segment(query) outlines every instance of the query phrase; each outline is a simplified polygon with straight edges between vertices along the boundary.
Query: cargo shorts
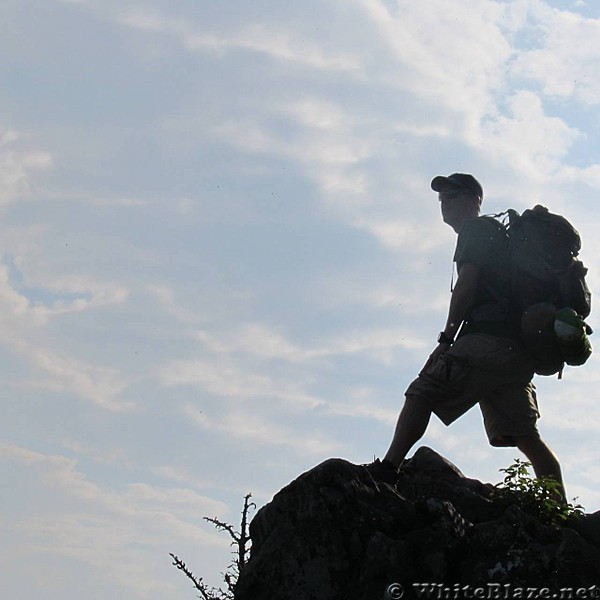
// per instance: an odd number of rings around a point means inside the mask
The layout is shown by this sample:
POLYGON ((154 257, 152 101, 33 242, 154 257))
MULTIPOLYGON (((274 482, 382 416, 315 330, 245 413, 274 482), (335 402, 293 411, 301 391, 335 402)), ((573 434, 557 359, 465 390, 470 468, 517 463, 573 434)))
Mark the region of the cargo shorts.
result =
POLYGON ((515 446, 518 437, 539 436, 536 423, 540 415, 534 386, 531 381, 534 374, 532 360, 517 341, 486 334, 475 333, 462 336, 432 364, 427 366, 411 384, 406 391, 407 396, 414 396, 427 403, 432 411, 445 425, 449 425, 476 404, 479 404, 489 442, 493 446, 515 446))

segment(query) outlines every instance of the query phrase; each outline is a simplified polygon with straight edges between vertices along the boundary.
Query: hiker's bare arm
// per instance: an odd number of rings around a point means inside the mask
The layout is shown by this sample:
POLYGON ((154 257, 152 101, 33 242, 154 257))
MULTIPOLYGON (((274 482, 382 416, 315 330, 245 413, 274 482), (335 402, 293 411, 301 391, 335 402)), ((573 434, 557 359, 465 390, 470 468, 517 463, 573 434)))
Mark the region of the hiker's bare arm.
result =
MULTIPOLYGON (((458 278, 452 293, 448 317, 444 333, 448 338, 453 339, 462 323, 468 314, 473 302, 477 288, 477 284, 479 273, 479 267, 471 263, 467 263, 461 266, 458 278)), ((428 358, 423 370, 436 361, 438 357, 450 348, 450 344, 440 343, 428 358)))
POLYGON ((462 265, 455 285, 452 293, 447 321, 444 332, 447 337, 453 339, 462 323, 467 316, 475 298, 479 273, 479 267, 471 263, 467 263, 462 265))

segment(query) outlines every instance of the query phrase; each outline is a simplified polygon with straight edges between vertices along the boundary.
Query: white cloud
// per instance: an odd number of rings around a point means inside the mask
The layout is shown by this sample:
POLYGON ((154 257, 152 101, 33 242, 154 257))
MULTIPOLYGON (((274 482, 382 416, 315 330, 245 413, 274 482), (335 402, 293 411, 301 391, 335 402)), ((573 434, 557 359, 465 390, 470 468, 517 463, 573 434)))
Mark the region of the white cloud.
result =
POLYGON ((425 346, 421 337, 410 329, 393 329, 384 328, 379 329, 351 331, 335 337, 330 344, 320 351, 325 355, 359 354, 387 365, 393 363, 394 353, 400 350, 409 350, 420 349, 425 346))
MULTIPOLYGON (((10 460, 26 468, 35 469, 40 479, 49 488, 64 494, 70 505, 75 501, 85 501, 125 517, 133 517, 139 511, 158 514, 162 508, 170 508, 181 517, 186 514, 192 521, 204 514, 226 514, 228 510, 227 506, 221 502, 198 494, 188 488, 162 488, 143 483, 131 483, 122 491, 101 488, 82 473, 76 459, 64 456, 43 454, 14 444, 0 443, 0 457, 4 460, 10 460)), ((183 535, 193 535, 192 531, 186 534, 186 527, 182 526, 179 533, 183 535)))
POLYGON ((31 176, 37 171, 48 169, 53 162, 50 153, 19 148, 20 135, 15 131, 0 128, 0 207, 5 206, 19 199, 29 197, 32 191, 31 184, 31 176))
MULTIPOLYGON (((462 2, 443 3, 431 2, 424 6, 405 4, 394 15, 378 2, 365 0, 354 3, 365 14, 365 36, 378 37, 386 42, 360 48, 363 55, 385 66, 385 75, 376 69, 365 69, 365 84, 383 84, 388 93, 399 96, 407 107, 396 115, 374 116, 359 105, 328 98, 318 86, 307 89, 305 97, 281 102, 267 95, 248 101, 256 106, 249 110, 248 104, 234 117, 236 103, 211 125, 202 123, 203 133, 229 143, 245 153, 286 160, 302 165, 304 171, 318 187, 321 201, 341 220, 370 233, 393 251, 406 250, 416 238, 420 249, 430 250, 439 243, 437 236, 431 236, 414 222, 406 223, 406 204, 397 201, 394 211, 390 190, 382 188, 370 167, 374 161, 387 171, 399 150, 386 137, 392 129, 407 138, 431 138, 428 143, 452 139, 526 174, 530 178, 538 181, 556 172, 562 159, 579 134, 556 117, 548 117, 539 96, 527 91, 513 94, 505 111, 501 96, 506 90, 509 64, 514 52, 505 30, 516 27, 526 13, 521 5, 501 6, 493 2, 479 2, 467 8, 462 2), (283 115, 293 124, 292 134, 272 126, 273 119, 283 115), (462 34, 458 40, 455 34, 458 22, 462 34), (402 112, 415 115, 410 121, 402 112)), ((128 24, 151 31, 169 31, 183 37, 190 25, 155 15, 127 16, 128 24)), ((401 181, 394 193, 399 197, 414 193, 401 181)))
POLYGON ((212 394, 236 399, 265 398, 277 398, 297 407, 311 408, 319 404, 320 400, 304 390, 303 384, 265 374, 258 373, 250 366, 241 366, 226 358, 214 358, 171 361, 161 368, 159 372, 159 378, 162 384, 168 386, 190 385, 199 387, 212 394))
POLYGON ((471 113, 476 119, 487 111, 490 103, 490 93, 503 85, 503 65, 511 53, 511 47, 499 28, 504 15, 502 7, 498 3, 485 1, 466 4, 456 0, 434 0, 420 4, 404 3, 394 12, 387 11, 384 4, 375 0, 357 0, 375 25, 391 52, 394 60, 387 61, 388 71, 386 78, 395 85, 435 104, 442 104, 444 108, 471 113))
POLYGON ((204 516, 227 517, 227 505, 186 488, 158 487, 143 483, 131 483, 121 490, 98 485, 80 471, 76 460, 58 455, 47 455, 11 444, 0 444, 0 459, 6 465, 18 467, 10 470, 10 483, 18 488, 25 486, 44 496, 45 500, 33 513, 18 513, 10 524, 2 523, 5 535, 20 536, 13 548, 20 561, 34 560, 38 566, 45 564, 44 554, 61 558, 67 565, 70 560, 90 568, 95 575, 110 584, 118 583, 128 588, 132 597, 149 597, 153 594, 174 594, 173 586, 164 578, 168 565, 167 552, 175 547, 208 547, 221 556, 226 556, 227 539, 200 525, 204 516), (165 569, 159 566, 165 561, 165 569))
POLYGON ((224 353, 241 352, 263 358, 277 358, 294 362, 305 360, 311 356, 311 352, 300 348, 288 341, 284 336, 272 329, 260 323, 248 323, 233 331, 225 332, 215 335, 203 330, 199 330, 193 336, 203 344, 213 353, 224 353))
POLYGON ((191 325, 201 323, 207 319, 200 310, 190 310, 182 306, 178 301, 176 297, 176 292, 173 288, 163 284, 156 283, 152 283, 145 286, 145 291, 158 305, 165 313, 182 323, 191 325))
POLYGON ((434 139, 437 138, 447 138, 451 135, 452 131, 448 124, 439 123, 429 124, 425 123, 402 122, 394 124, 394 130, 400 133, 416 137, 430 137, 434 139))
POLYGON ((432 235, 432 224, 420 221, 413 221, 399 216, 397 219, 380 220, 375 218, 360 218, 355 221, 355 225, 370 232, 385 246, 397 250, 401 250, 406 253, 423 254, 429 253, 447 244, 443 236, 432 235))
POLYGON ((482 135, 479 143, 498 159, 503 156, 514 169, 523 172, 532 180, 541 180, 553 175, 560 167, 560 161, 568 152, 571 145, 581 135, 577 130, 567 125, 561 118, 546 116, 540 97, 533 92, 525 91, 518 91, 508 98, 509 115, 500 115, 485 122, 482 129, 482 135))
POLYGON ((64 200, 71 201, 75 203, 84 203, 100 207, 110 208, 114 207, 129 208, 135 208, 147 206, 150 202, 144 199, 124 196, 100 196, 83 191, 81 192, 64 192, 48 191, 43 194, 53 200, 64 200))
POLYGON ((198 360, 185 360, 181 361, 172 361, 161 369, 160 376, 162 383, 169 386, 180 385, 199 385, 208 391, 220 395, 238 397, 251 397, 257 395, 269 395, 274 393, 274 387, 272 382, 268 377, 246 373, 242 373, 232 365, 225 365, 222 361, 198 360))
POLYGON ((127 296, 127 291, 117 286, 110 287, 90 280, 85 281, 67 276, 63 279, 54 282, 53 290, 79 292, 91 292, 91 298, 80 298, 66 302, 58 300, 49 305, 33 302, 13 288, 9 281, 8 270, 5 266, 0 266, 0 306, 2 314, 0 321, 3 331, 2 342, 35 368, 38 373, 44 374, 39 380, 34 376, 26 381, 17 380, 12 384, 17 387, 71 394, 89 400, 101 408, 112 411, 130 411, 134 404, 120 397, 127 386, 117 369, 95 365, 58 349, 56 341, 49 338, 45 332, 49 320, 63 314, 77 312, 123 302, 127 296))
POLYGON ((236 439, 246 440, 268 446, 284 446, 292 448, 302 455, 326 456, 331 455, 343 449, 343 445, 332 439, 331 435, 317 432, 304 431, 300 433, 297 428, 275 423, 267 417, 249 411, 233 410, 220 417, 209 417, 191 404, 186 404, 183 409, 185 416, 200 428, 221 432, 236 439))
POLYGON ((67 274, 54 278, 47 278, 40 272, 36 278, 28 278, 25 273, 25 285, 38 285, 47 286, 44 291, 50 296, 58 295, 59 297, 48 302, 38 301, 30 299, 22 292, 20 292, 11 284, 8 267, 0 264, 0 304, 3 310, 0 319, 5 321, 5 326, 13 332, 12 337, 22 339, 22 332, 33 327, 46 325, 50 319, 69 313, 76 313, 108 306, 125 303, 130 291, 122 286, 113 283, 97 281, 91 278, 76 277, 67 274), (67 300, 61 299, 60 295, 68 295, 80 296, 67 300))
POLYGON ((305 98, 297 100, 281 108, 282 112, 289 115, 296 121, 307 127, 316 129, 327 130, 335 130, 340 131, 345 129, 349 129, 355 125, 356 119, 351 116, 339 106, 323 98, 313 97, 305 97, 305 98))
POLYGON ((0 264, 0 301, 2 308, 2 314, 5 319, 9 320, 29 312, 28 318, 36 320, 43 320, 43 312, 35 309, 30 311, 30 303, 27 298, 17 292, 9 283, 9 274, 6 266, 0 264))
POLYGON ((356 390, 352 398, 345 402, 329 402, 324 409, 326 413, 331 415, 348 416, 361 419, 371 419, 382 423, 390 427, 391 432, 397 419, 400 407, 388 408, 376 404, 373 400, 374 391, 368 390, 356 390))
POLYGON ((215 487, 217 486, 216 482, 199 479, 196 474, 183 467, 171 465, 162 465, 151 469, 153 473, 157 474, 161 477, 187 486, 191 488, 215 487))
MULTIPOLYGON (((466 5, 462 2, 430 2, 418 5, 404 4, 395 11, 388 11, 381 2, 361 0, 361 4, 388 44, 396 62, 397 84, 433 107, 429 115, 419 115, 425 123, 398 124, 397 129, 410 136, 459 140, 476 150, 538 182, 562 172, 562 160, 582 134, 559 117, 547 115, 543 95, 552 95, 553 86, 566 95, 577 93, 597 100, 600 96, 589 83, 594 77, 587 63, 597 58, 594 32, 600 22, 587 20, 573 13, 557 10, 538 0, 505 4, 483 1, 466 5), (541 48, 530 51, 513 46, 524 27, 542 31, 541 48), (511 75, 544 81, 543 94, 524 89, 510 93, 509 80, 511 75), (461 31, 460 39, 449 45, 447 40, 456 36, 457 26, 461 31), (575 89, 577 78, 585 83, 575 89)), ((593 167, 583 175, 595 179, 593 167)), ((392 83, 394 75, 386 77, 392 83)))
MULTIPOLYGON (((410 329, 384 328, 378 329, 350 330, 324 340, 320 339, 310 346, 301 347, 292 343, 280 333, 262 324, 254 323, 242 325, 237 329, 216 334, 203 330, 198 331, 194 337, 204 345, 214 355, 223 355, 242 354, 264 360, 274 359, 295 363, 309 362, 316 366, 323 359, 350 354, 361 354, 374 360, 384 354, 394 350, 423 348, 423 341, 410 329)), ((259 395, 272 387, 265 378, 254 376, 233 389, 231 395, 242 394, 259 395), (246 389, 246 394, 241 391, 246 389)), ((198 363, 190 363, 184 370, 180 371, 181 381, 207 382, 206 377, 198 373, 207 371, 198 363), (184 372, 190 373, 186 378, 184 372)), ((214 366, 216 370, 224 369, 223 380, 231 382, 237 379, 226 365, 225 360, 214 366)), ((275 387, 284 391, 286 386, 280 382, 275 387)), ((372 299, 374 303, 386 303, 382 298, 372 299)), ((389 363, 388 359, 381 361, 385 364, 389 363)), ((395 299, 402 301, 402 295, 395 299)))
POLYGON ((125 11, 119 17, 120 24, 151 33, 165 34, 173 37, 189 51, 213 51, 222 52, 232 49, 240 49, 263 53, 274 59, 297 64, 324 71, 357 71, 360 65, 356 57, 349 53, 329 52, 314 41, 310 40, 294 31, 282 27, 276 28, 260 23, 244 25, 237 33, 217 35, 190 24, 187 20, 171 18, 157 11, 139 10, 125 11))
POLYGON ((33 380, 20 384, 21 387, 47 391, 55 393, 69 393, 73 395, 90 401, 102 409, 115 412, 127 412, 133 410, 135 406, 133 402, 122 398, 122 394, 128 385, 122 378, 118 370, 114 368, 100 366, 83 361, 71 356, 62 356, 52 351, 23 344, 15 344, 22 353, 39 368, 49 376, 45 379, 33 380))
MULTIPOLYGON (((384 310, 387 319, 399 324, 390 326, 381 333, 385 336, 391 332, 403 348, 410 349, 418 348, 422 342, 422 331, 416 318, 428 319, 434 314, 446 315, 450 295, 453 267, 451 260, 451 253, 453 248, 452 239, 446 249, 446 255, 413 254, 410 247, 403 248, 401 255, 406 258, 398 269, 394 269, 386 276, 367 283, 352 273, 341 273, 327 278, 315 285, 315 305, 321 310, 335 311, 347 310, 350 306, 362 312, 367 311, 372 315, 384 310)), ((322 343, 323 349, 330 348, 333 354, 337 346, 341 355, 344 351, 344 345, 331 340, 322 343)), ((352 335, 356 337, 371 337, 379 330, 366 328, 363 332, 353 330, 352 335)))
POLYGON ((81 458, 89 459, 96 463, 104 465, 117 465, 124 468, 130 469, 134 469, 134 463, 123 448, 116 448, 102 449, 95 447, 88 443, 83 443, 70 439, 65 438, 59 443, 63 448, 75 454, 81 458))
POLYGON ((583 168, 569 165, 562 165, 559 170, 556 176, 557 181, 571 183, 583 183, 597 190, 600 189, 600 164, 594 164, 583 168))
POLYGON ((326 103, 315 98, 307 97, 301 101, 291 104, 272 105, 267 107, 266 118, 269 111, 285 115, 301 128, 291 141, 284 133, 271 129, 264 123, 254 118, 234 117, 214 127, 214 135, 248 152, 265 153, 273 156, 288 157, 316 170, 326 181, 330 168, 352 166, 369 157, 375 143, 372 137, 355 133, 355 128, 358 123, 349 112, 331 102, 326 103))
POLYGON ((534 48, 521 51, 515 58, 512 66, 513 74, 538 83, 546 96, 573 97, 586 104, 597 104, 600 100, 600 79, 596 67, 598 59, 598 49, 596 41, 600 33, 600 19, 587 18, 572 11, 560 10, 540 0, 530 0, 528 3, 530 19, 526 26, 536 33, 536 44, 534 48))

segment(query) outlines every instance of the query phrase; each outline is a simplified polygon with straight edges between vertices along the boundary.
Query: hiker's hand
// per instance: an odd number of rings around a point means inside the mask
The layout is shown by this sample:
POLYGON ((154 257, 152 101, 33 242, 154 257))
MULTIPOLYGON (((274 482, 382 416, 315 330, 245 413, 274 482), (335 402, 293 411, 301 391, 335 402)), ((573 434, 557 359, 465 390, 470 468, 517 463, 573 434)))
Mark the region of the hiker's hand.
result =
POLYGON ((423 368, 423 371, 436 362, 440 355, 444 353, 451 347, 450 344, 444 343, 439 343, 438 345, 430 355, 428 359, 423 368))

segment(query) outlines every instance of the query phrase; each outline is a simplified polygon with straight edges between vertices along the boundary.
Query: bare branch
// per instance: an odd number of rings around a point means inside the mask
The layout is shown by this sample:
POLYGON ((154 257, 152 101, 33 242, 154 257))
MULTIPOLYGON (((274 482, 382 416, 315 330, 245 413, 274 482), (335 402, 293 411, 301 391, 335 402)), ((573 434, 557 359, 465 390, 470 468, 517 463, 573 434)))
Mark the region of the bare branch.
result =
POLYGON ((247 561, 249 549, 248 550, 247 545, 250 540, 248 528, 248 513, 251 507, 256 508, 256 504, 250 501, 251 495, 250 493, 245 496, 239 535, 238 538, 238 552, 237 567, 239 573, 243 568, 247 561))
POLYGON ((230 524, 221 521, 217 518, 204 517, 204 520, 213 524, 218 529, 228 532, 234 542, 238 543, 239 539, 238 535, 230 524))
POLYGON ((173 560, 172 564, 184 573, 193 583, 196 589, 200 592, 201 596, 204 600, 215 600, 215 597, 207 589, 203 582, 202 577, 198 578, 187 568, 186 564, 173 553, 169 553, 173 560))
POLYGON ((202 600, 233 600, 238 578, 241 571, 247 563, 250 555, 249 513, 252 508, 256 509, 256 504, 250 501, 251 495, 250 493, 245 496, 241 515, 240 532, 236 531, 233 526, 216 518, 203 517, 205 521, 212 523, 218 530, 227 532, 232 540, 231 546, 235 546, 233 562, 229 566, 226 572, 221 574, 226 585, 226 589, 208 588, 203 582, 202 578, 197 578, 187 567, 185 563, 174 554, 170 554, 174 561, 173 565, 183 572, 193 583, 196 589, 200 592, 202 600))

